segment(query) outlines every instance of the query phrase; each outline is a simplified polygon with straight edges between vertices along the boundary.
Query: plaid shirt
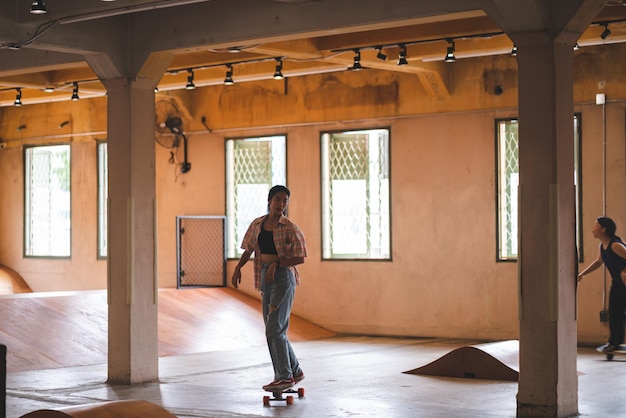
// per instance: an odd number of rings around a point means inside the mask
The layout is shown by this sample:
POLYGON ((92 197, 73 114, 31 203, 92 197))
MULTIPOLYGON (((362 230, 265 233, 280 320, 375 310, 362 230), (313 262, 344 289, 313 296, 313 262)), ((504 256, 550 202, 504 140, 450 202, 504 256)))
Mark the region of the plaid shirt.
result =
MULTIPOLYGON (((304 234, 296 224, 289 220, 286 216, 282 215, 278 223, 273 230, 273 239, 277 250, 278 256, 282 258, 303 257, 307 256, 306 244, 304 234)), ((241 246, 242 249, 249 252, 254 252, 254 267, 255 289, 261 290, 261 269, 262 267, 258 239, 264 221, 268 215, 264 215, 252 221, 243 239, 241 246)), ((300 285, 300 277, 296 266, 288 266, 294 273, 296 280, 296 284, 300 285)))

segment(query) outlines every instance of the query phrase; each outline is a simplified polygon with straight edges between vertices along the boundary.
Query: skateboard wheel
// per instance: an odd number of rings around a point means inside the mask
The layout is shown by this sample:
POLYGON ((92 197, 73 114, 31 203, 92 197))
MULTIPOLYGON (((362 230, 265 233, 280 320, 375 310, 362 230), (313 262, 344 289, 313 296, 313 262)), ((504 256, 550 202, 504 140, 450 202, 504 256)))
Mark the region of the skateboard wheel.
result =
POLYGON ((612 353, 607 354, 607 360, 613 360, 614 356, 614 354, 612 353))
POLYGON ((287 395, 286 400, 287 405, 292 405, 294 401, 294 400, 293 396, 288 396, 287 395))
POLYGON ((297 393, 299 398, 303 398, 305 393, 305 389, 303 388, 298 388, 297 393))
POLYGON ((263 399, 263 405, 265 406, 269 406, 270 404, 270 397, 268 396, 264 396, 263 399))

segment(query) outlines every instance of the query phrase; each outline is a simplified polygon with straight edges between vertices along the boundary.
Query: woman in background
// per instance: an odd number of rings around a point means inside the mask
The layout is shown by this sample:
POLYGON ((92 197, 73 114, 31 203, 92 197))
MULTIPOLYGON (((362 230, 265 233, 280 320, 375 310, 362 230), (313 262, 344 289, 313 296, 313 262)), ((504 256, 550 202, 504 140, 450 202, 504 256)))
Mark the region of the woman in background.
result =
POLYGON ((616 236, 616 224, 611 218, 605 217, 599 217, 591 230, 594 237, 600 240, 599 250, 597 258, 578 275, 579 283, 585 275, 596 270, 604 263, 611 274, 612 280, 609 296, 609 324, 610 334, 608 342, 604 345, 599 347, 599 351, 609 353, 619 349, 620 345, 624 343, 626 320, 626 286, 622 278, 622 273, 626 267, 626 246, 620 237, 616 236))

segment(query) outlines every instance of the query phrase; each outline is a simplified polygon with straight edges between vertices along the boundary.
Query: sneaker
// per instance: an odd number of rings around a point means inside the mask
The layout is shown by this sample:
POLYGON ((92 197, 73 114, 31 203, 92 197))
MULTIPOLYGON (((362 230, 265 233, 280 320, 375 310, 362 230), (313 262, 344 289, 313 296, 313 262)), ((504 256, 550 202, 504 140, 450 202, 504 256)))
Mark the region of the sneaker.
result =
POLYGON ((305 378, 303 371, 299 371, 301 372, 297 375, 295 375, 293 379, 294 379, 295 384, 299 383, 301 381, 305 378))
POLYGON ((601 346, 599 351, 600 351, 604 353, 611 353, 618 349, 620 347, 617 347, 609 343, 605 344, 606 345, 601 346))
POLYGON ((293 378, 289 378, 291 379, 283 379, 274 381, 264 386, 263 387, 264 390, 269 392, 286 390, 287 389, 293 386, 294 386, 295 382, 293 378))

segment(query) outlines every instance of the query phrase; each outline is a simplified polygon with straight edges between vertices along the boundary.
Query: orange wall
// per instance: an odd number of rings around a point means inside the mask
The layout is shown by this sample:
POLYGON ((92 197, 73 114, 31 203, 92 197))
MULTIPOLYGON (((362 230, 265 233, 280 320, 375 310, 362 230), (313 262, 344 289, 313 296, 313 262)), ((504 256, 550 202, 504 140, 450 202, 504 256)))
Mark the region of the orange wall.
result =
MULTIPOLYGON (((305 231, 310 255, 301 269, 303 284, 298 290, 293 312, 335 331, 350 333, 494 339, 518 338, 517 263, 496 263, 496 220, 494 119, 516 116, 516 77, 513 57, 497 57, 478 60, 458 60, 449 71, 450 99, 429 99, 416 76, 369 70, 356 73, 347 72, 295 78, 286 84, 272 80, 173 92, 183 102, 192 119, 186 121, 192 170, 184 175, 169 160, 169 151, 156 144, 156 159, 158 212, 158 270, 160 287, 176 287, 176 215, 225 215, 224 138, 286 133, 288 144, 288 184, 292 191, 289 216, 305 231), (391 127, 392 262, 344 261, 321 261, 319 131, 361 129, 370 127, 391 127), (493 94, 493 83, 501 83, 505 92, 499 96, 493 94), (205 116, 210 133, 200 121, 205 116)), ((96 139, 106 138, 106 99, 0 109, 0 138, 9 145, 0 151, 0 263, 17 270, 35 291, 98 289, 106 287, 106 261, 96 259, 96 139), (23 145, 72 140, 72 256, 70 260, 24 259, 23 254, 23 145), (71 120, 70 127, 57 127, 64 120, 71 120), (28 128, 17 133, 16 127, 24 122, 28 128)), ((607 111, 607 213, 615 218, 624 236, 626 229, 625 164, 624 160, 626 87, 623 61, 617 65, 577 68, 576 111, 582 112, 583 164, 584 267, 596 255, 597 245, 589 232, 595 218, 602 213, 602 108, 594 104, 597 80, 604 80, 608 100, 607 111)), ((602 342, 608 330, 597 320, 602 301, 602 277, 599 271, 586 278, 579 290, 579 337, 581 342, 602 342)), ((242 291, 254 294, 251 264, 245 267, 242 291)), ((615 56, 626 56, 625 48, 615 45, 615 56)), ((229 276, 236 261, 228 262, 229 276)), ((579 55, 578 61, 588 62, 586 55, 579 55)), ((176 156, 182 161, 182 148, 176 156)))

